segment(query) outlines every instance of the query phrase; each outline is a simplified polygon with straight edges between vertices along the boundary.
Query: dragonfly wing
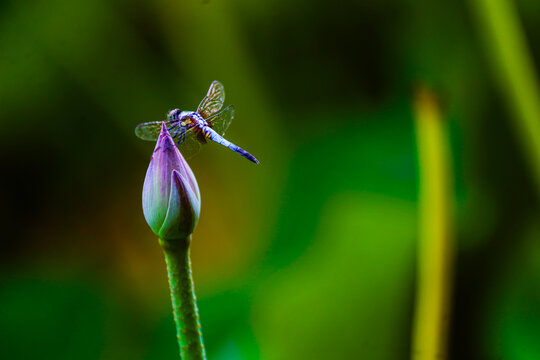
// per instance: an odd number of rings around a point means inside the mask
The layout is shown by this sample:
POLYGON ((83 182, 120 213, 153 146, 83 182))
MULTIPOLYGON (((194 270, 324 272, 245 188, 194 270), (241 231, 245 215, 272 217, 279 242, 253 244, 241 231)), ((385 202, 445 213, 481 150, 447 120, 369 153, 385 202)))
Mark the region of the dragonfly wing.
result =
MULTIPOLYGON (((139 124, 135 129, 135 135, 143 140, 152 141, 156 141, 159 137, 161 131, 162 121, 155 121, 139 124)), ((169 122, 166 122, 168 127, 170 127, 169 122)))
POLYGON ((205 98, 201 102, 198 107, 197 111, 204 119, 208 118, 222 108, 225 98, 225 94, 223 86, 219 81, 213 81, 209 89, 205 98))
POLYGON ((197 138, 197 136, 194 131, 190 129, 185 135, 184 139, 178 146, 180 151, 185 158, 191 158, 199 152, 201 146, 201 142, 197 138))
MULTIPOLYGON (((189 158, 196 154, 199 150, 201 144, 197 137, 196 128, 190 127, 175 126, 172 121, 167 121, 166 125, 172 138, 176 142, 183 156, 189 158)), ((155 141, 158 139, 161 132, 162 121, 156 121, 140 124, 136 127, 135 132, 136 136, 144 140, 155 141)))
POLYGON ((207 120, 209 124, 219 135, 224 136, 225 132, 229 126, 234 116, 234 105, 230 105, 224 109, 207 120))

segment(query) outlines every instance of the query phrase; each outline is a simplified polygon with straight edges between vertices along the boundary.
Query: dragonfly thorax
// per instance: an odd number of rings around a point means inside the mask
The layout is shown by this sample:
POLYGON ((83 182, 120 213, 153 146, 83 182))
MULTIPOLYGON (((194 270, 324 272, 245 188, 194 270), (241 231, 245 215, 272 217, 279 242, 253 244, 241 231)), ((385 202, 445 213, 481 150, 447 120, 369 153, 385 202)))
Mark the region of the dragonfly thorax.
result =
POLYGON ((207 126, 208 124, 201 115, 197 112, 188 111, 184 111, 179 114, 178 118, 181 124, 183 123, 188 124, 190 124, 194 126, 207 126))
POLYGON ((198 112, 190 111, 180 111, 179 109, 175 109, 168 112, 168 119, 177 122, 181 123, 184 127, 186 125, 197 126, 204 126, 209 125, 204 119, 198 112))

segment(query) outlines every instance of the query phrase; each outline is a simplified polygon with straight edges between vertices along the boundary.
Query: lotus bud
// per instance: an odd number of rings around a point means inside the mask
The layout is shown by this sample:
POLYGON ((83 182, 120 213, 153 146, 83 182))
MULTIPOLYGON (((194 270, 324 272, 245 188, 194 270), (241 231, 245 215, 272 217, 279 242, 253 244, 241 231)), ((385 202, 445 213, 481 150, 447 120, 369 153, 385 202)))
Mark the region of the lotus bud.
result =
POLYGON ((142 197, 144 216, 151 229, 162 241, 181 240, 186 240, 193 231, 199 218, 201 202, 199 189, 194 174, 176 146, 166 127, 164 122, 145 178, 142 197))

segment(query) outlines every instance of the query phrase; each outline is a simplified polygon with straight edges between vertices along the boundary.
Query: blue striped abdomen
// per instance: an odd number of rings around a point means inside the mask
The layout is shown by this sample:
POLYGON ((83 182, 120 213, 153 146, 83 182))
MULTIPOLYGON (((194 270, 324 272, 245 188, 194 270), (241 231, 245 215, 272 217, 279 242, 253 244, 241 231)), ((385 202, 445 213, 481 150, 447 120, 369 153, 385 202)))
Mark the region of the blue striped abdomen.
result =
POLYGON ((220 136, 218 133, 208 126, 205 126, 201 128, 202 133, 206 138, 211 140, 224 146, 238 153, 249 160, 257 164, 259 163, 257 159, 249 153, 243 149, 220 136))

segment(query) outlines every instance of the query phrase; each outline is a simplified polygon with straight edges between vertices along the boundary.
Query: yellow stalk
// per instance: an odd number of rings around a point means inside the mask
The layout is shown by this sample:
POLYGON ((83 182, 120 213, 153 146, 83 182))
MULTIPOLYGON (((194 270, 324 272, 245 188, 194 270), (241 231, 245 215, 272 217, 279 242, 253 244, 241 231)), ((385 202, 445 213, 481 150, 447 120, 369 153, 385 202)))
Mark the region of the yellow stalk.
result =
POLYGON ((447 336, 449 324, 453 250, 451 225, 452 183, 452 173, 450 163, 450 154, 447 129, 441 117, 440 109, 433 93, 424 88, 416 93, 415 112, 419 167, 419 221, 418 269, 412 352, 412 359, 419 360, 447 359, 447 336))

